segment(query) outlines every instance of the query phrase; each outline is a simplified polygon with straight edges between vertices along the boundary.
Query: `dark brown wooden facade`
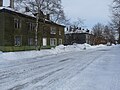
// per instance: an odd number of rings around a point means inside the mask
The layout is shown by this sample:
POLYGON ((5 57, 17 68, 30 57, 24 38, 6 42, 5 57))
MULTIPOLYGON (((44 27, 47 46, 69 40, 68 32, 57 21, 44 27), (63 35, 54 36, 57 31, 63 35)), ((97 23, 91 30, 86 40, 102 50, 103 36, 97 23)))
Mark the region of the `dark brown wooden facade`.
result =
MULTIPOLYGON (((13 11, 13 10, 5 8, 1 8, 3 9, 0 9, 0 51, 10 51, 27 50, 34 50, 35 48, 35 34, 36 18, 28 15, 13 11)), ((38 38, 37 37, 38 42, 36 43, 38 43, 37 47, 40 49, 41 48, 50 48, 64 43, 64 26, 57 24, 49 20, 42 21, 44 20, 42 19, 39 20, 39 25, 37 34, 38 38)))
POLYGON ((93 38, 94 38, 92 34, 84 33, 69 33, 65 35, 65 44, 67 45, 71 45, 75 43, 80 44, 85 44, 83 43, 91 44, 92 46, 93 42, 93 38))
POLYGON ((69 34, 65 34, 65 45, 71 45, 75 43, 79 44, 83 44, 86 43, 92 45, 106 44, 107 43, 106 39, 103 38, 105 37, 99 36, 94 36, 93 34, 85 33, 67 33, 69 34))

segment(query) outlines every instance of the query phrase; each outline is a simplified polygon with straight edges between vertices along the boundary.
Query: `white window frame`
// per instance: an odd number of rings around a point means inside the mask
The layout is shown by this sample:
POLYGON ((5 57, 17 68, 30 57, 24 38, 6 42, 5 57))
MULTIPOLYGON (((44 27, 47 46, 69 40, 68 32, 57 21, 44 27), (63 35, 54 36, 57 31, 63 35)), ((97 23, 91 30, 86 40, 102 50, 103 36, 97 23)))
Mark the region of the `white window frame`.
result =
POLYGON ((50 35, 51 34, 56 34, 57 32, 56 27, 51 27, 50 35))
POLYGON ((59 45, 63 44, 62 41, 61 37, 59 40, 59 45))
POLYGON ((57 44, 57 39, 55 38, 50 38, 50 46, 56 46, 57 44))

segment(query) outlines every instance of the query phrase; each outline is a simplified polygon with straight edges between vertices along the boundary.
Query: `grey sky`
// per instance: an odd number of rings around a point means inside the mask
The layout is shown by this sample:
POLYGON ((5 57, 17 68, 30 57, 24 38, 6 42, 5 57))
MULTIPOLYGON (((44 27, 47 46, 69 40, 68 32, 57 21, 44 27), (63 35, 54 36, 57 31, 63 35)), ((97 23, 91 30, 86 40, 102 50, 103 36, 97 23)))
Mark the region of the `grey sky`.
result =
POLYGON ((88 26, 85 28, 90 28, 98 22, 105 24, 107 24, 108 21, 110 21, 110 13, 109 6, 112 2, 112 0, 62 0, 63 5, 66 15, 74 21, 75 20, 79 17, 80 18, 85 19, 85 26, 88 26))
MULTIPOLYGON (((72 21, 76 20, 78 17, 82 19, 85 19, 85 26, 88 26, 85 28, 89 28, 89 29, 98 22, 105 24, 107 24, 108 21, 110 21, 110 15, 109 6, 112 2, 114 0, 62 0, 62 2, 66 15, 70 18, 71 18, 72 21)), ((4 0, 4 5, 9 5, 9 0, 4 0)))

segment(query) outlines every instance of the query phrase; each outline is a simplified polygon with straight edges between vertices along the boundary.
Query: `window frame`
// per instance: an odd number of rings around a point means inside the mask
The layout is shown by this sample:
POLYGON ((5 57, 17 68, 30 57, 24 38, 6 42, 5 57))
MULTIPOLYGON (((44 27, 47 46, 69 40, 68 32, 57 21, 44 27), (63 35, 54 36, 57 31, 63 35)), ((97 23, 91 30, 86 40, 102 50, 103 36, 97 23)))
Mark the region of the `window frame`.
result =
POLYGON ((59 35, 62 35, 62 33, 60 29, 59 31, 59 35))
POLYGON ((56 46, 57 44, 57 38, 50 38, 50 46, 56 46))
POLYGON ((59 45, 64 44, 62 42, 64 41, 60 38, 59 41, 59 45))
POLYGON ((22 36, 18 35, 14 36, 14 46, 22 46, 22 36), (15 37, 20 37, 19 40, 20 40, 18 44, 18 41, 17 39, 19 39, 15 37))
POLYGON ((21 27, 21 20, 16 18, 14 18, 14 28, 16 29, 20 29, 21 27))
POLYGON ((30 46, 34 46, 34 38, 30 37, 28 39, 28 45, 30 46), (31 41, 32 39, 32 43, 31 41))
POLYGON ((57 34, 57 32, 56 27, 51 27, 50 34, 57 34))
POLYGON ((28 30, 30 31, 34 31, 36 26, 36 24, 31 22, 26 23, 28 24, 28 30))

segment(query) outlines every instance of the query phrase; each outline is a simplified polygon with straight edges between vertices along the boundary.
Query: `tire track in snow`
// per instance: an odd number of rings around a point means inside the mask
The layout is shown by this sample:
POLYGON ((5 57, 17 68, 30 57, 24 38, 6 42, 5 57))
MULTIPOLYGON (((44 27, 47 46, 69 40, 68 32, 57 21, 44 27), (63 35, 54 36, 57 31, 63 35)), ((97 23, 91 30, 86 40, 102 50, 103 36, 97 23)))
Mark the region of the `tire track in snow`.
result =
POLYGON ((34 79, 30 82, 25 83, 20 85, 17 85, 9 89, 6 90, 20 90, 24 88, 25 87, 27 87, 31 84, 36 84, 36 83, 41 81, 50 76, 56 73, 57 72, 61 71, 63 68, 59 68, 61 69, 58 69, 54 71, 48 73, 40 77, 38 77, 34 79))
MULTIPOLYGON (((41 64, 41 60, 38 59, 38 62, 32 63, 31 62, 29 66, 29 63, 27 67, 26 68, 26 64, 20 65, 21 66, 16 66, 12 68, 9 69, 9 72, 13 71, 12 72, 14 73, 10 75, 12 76, 12 75, 17 73, 19 76, 23 74, 25 74, 25 76, 28 76, 26 75, 30 73, 29 72, 33 71, 35 72, 31 72, 36 74, 41 71, 41 67, 42 69, 45 68, 46 68, 46 71, 48 66, 48 71, 47 72, 51 70, 56 68, 57 67, 63 67, 62 64, 65 63, 66 63, 69 65, 65 65, 64 67, 66 68, 68 66, 72 66, 70 65, 69 64, 71 63, 73 62, 73 65, 78 62, 78 60, 74 60, 76 61, 72 60, 71 56, 72 54, 72 52, 69 58, 59 59, 56 55, 57 58, 52 60, 51 61, 52 63, 53 61, 53 66, 51 62, 51 64, 52 65, 49 65, 50 63, 45 65, 45 66, 43 65, 42 67, 41 64), (25 66, 25 67, 22 72, 21 69, 19 72, 19 67, 22 68, 20 67, 25 66), (30 65, 31 65, 34 64, 31 68, 30 65), (17 71, 15 71, 16 68, 17 71), (68 62, 70 63, 68 64, 68 62)), ((48 81, 48 83, 53 83, 57 80, 55 79, 48 81)), ((26 82, 23 86, 19 85, 18 84, 18 88, 19 86, 24 88, 24 86, 25 88, 28 83, 26 82)), ((95 52, 95 50, 91 52, 92 51, 90 51, 86 53, 85 54, 90 54, 95 52)), ((14 79, 16 80, 14 81, 19 80, 21 79, 21 81, 24 79, 21 78, 19 79, 14 79)), ((74 70, 74 67, 70 68, 68 71, 71 69, 72 70, 74 70)), ((83 58, 84 55, 83 53, 81 56, 83 58)), ((84 61, 86 62, 84 64, 88 63, 88 61, 84 61)), ((25 79, 30 77, 23 77, 25 78, 25 79)), ((48 60, 44 60, 46 61, 50 61, 51 60, 48 60)), ((7 71, 5 72, 9 74, 7 71)), ((29 75, 30 76, 31 75, 32 77, 32 74, 29 75)), ((68 53, 67 56, 69 55, 68 53)))
MULTIPOLYGON (((74 67, 67 70, 66 70, 66 75, 67 77, 62 78, 61 75, 57 75, 59 77, 51 79, 46 84, 43 85, 39 85, 35 87, 34 90, 42 90, 43 89, 44 90, 44 88, 46 88, 47 87, 48 88, 49 85, 51 85, 51 84, 54 85, 55 83, 58 82, 59 80, 66 78, 66 79, 69 79, 82 72, 83 70, 86 69, 89 65, 92 64, 95 60, 97 60, 98 58, 103 55, 103 53, 100 53, 98 56, 94 57, 94 59, 93 60, 89 60, 83 64, 83 66, 81 66, 81 64, 78 65, 76 67, 74 67), (67 73, 67 72, 70 72, 71 71, 71 72, 74 71, 76 69, 76 67, 79 67, 79 69, 77 70, 77 72, 74 73, 73 74, 69 75, 69 73, 67 73), (79 66, 80 65, 80 67, 79 66), (60 77, 59 76, 60 76, 60 77)), ((33 88, 29 90, 33 90, 33 88)), ((63 70, 62 70, 61 73, 64 73, 62 72, 63 70)), ((64 76, 65 73, 64 74, 62 74, 64 76)), ((64 67, 65 70, 65 67, 64 67)), ((77 60, 78 61, 78 60, 77 60)), ((77 63, 77 62, 76 62, 77 63)), ((64 82, 63 82, 64 83, 64 82)), ((26 89, 25 90, 26 90, 26 89)), ((46 90, 46 89, 45 90, 46 90)))
POLYGON ((5 83, 1 80, 3 79, 9 78, 10 77, 14 75, 18 75, 32 71, 37 70, 39 68, 40 69, 44 68, 49 67, 58 63, 59 62, 63 63, 64 62, 70 60, 70 58, 67 58, 60 60, 57 62, 44 65, 38 65, 34 67, 27 69, 29 70, 25 69, 18 72, 14 72, 15 71, 14 70, 10 70, 5 72, 7 73, 4 72, 1 76, 0 74, 0 79, 1 81, 0 84, 5 83), (10 71, 14 71, 13 72, 12 72, 10 71))

